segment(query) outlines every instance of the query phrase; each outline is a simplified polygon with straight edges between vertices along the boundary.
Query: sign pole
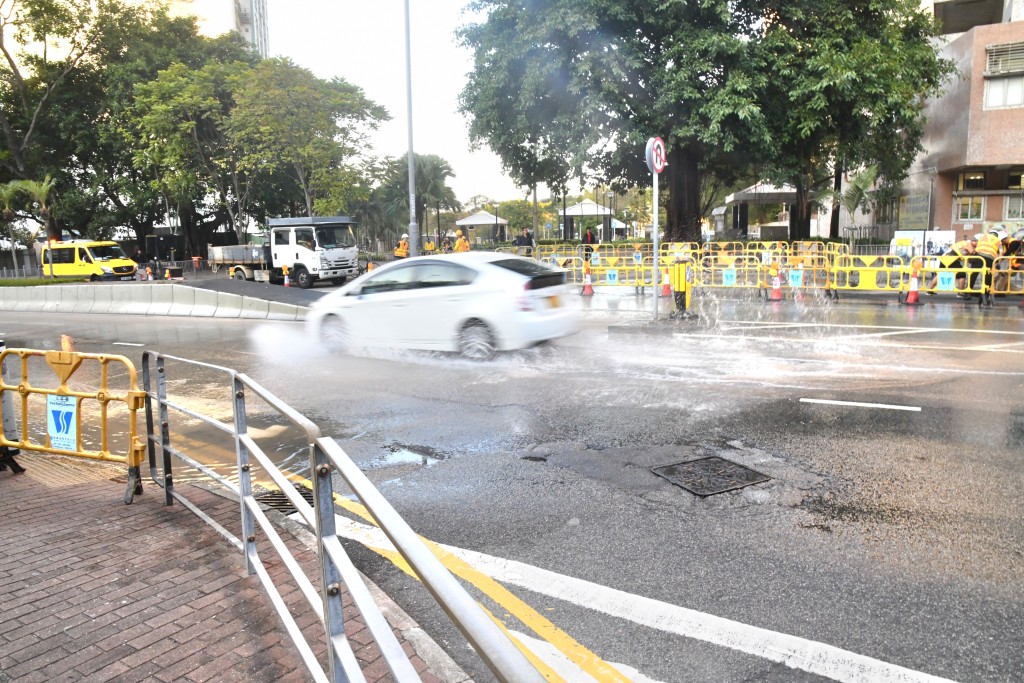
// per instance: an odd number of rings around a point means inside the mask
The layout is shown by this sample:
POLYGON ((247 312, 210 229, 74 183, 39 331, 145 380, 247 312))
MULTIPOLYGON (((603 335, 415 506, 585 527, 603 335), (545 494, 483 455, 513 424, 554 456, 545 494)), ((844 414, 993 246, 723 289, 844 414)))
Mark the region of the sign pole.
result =
POLYGON ((653 187, 652 191, 653 199, 653 254, 654 256, 652 278, 653 306, 653 319, 657 320, 659 316, 659 295, 658 288, 660 275, 659 220, 659 172, 653 171, 653 187))
POLYGON ((652 185, 653 211, 652 235, 653 243, 652 288, 654 296, 653 316, 656 321, 659 315, 658 304, 659 293, 658 288, 661 275, 660 266, 659 227, 659 175, 664 169, 666 165, 666 146, 660 137, 653 137, 648 140, 645 152, 646 162, 653 175, 652 185))

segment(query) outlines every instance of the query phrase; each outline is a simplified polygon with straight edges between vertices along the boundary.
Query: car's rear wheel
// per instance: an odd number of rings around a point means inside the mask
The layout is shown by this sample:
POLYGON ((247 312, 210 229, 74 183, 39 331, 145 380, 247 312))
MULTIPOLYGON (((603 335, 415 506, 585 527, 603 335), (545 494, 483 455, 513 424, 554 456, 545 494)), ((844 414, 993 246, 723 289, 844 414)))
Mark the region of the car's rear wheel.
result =
POLYGON ((490 358, 494 355, 496 348, 493 335, 487 325, 480 321, 471 321, 462 327, 458 340, 458 348, 461 355, 466 358, 474 360, 485 360, 490 358))
POLYGON ((321 342, 326 349, 337 352, 344 351, 348 349, 350 345, 350 336, 347 325, 344 320, 337 316, 332 315, 325 317, 321 324, 320 331, 320 336, 321 342))

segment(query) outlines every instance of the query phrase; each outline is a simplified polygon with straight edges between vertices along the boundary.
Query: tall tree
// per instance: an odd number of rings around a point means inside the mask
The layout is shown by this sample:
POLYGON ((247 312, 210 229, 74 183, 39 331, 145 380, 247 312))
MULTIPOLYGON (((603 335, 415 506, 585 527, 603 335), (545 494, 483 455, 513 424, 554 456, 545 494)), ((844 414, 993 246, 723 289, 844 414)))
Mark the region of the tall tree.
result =
MULTIPOLYGON (((447 184, 447 179, 455 176, 450 163, 437 155, 426 155, 414 154, 415 187, 414 192, 416 222, 423 226, 427 207, 458 211, 462 208, 453 191, 447 184)), ((380 188, 380 195, 390 217, 396 218, 404 212, 408 216, 408 154, 403 157, 389 161, 387 175, 380 188)))
MULTIPOLYGON (((831 183, 845 172, 873 165, 890 181, 902 179, 921 148, 924 99, 938 93, 954 64, 938 57, 931 39, 936 35, 932 19, 914 0, 771 0, 763 4, 763 12, 770 20, 760 25, 750 48, 755 71, 771 76, 760 79, 757 99, 771 144, 758 150, 768 175, 778 181, 790 182, 797 188, 798 198, 792 214, 791 237, 798 240, 810 236, 810 192, 831 183)), ((832 227, 837 238, 838 222, 832 227)))
MULTIPOLYGON (((343 204, 352 199, 345 192, 345 188, 357 185, 360 173, 355 164, 367 148, 367 133, 389 117, 385 109, 366 98, 362 90, 341 78, 325 81, 286 59, 263 60, 254 68, 235 94, 235 106, 230 118, 230 129, 236 143, 254 152, 243 159, 243 164, 254 164, 265 170, 281 170, 294 180, 302 195, 307 215, 314 216, 316 200, 334 196, 333 203, 343 204)), ((260 169, 248 168, 252 173, 260 169)))
POLYGON ((748 137, 746 120, 759 114, 749 99, 749 81, 740 66, 745 54, 745 38, 755 17, 732 9, 733 3, 723 0, 689 3, 654 0, 609 0, 587 3, 565 0, 542 3, 521 3, 508 0, 478 0, 471 7, 485 14, 485 21, 462 28, 462 41, 475 51, 475 67, 462 94, 461 109, 470 118, 473 139, 488 143, 522 184, 541 178, 558 188, 569 178, 617 181, 618 186, 641 184, 650 179, 641 154, 648 137, 663 136, 668 146, 668 168, 662 176, 668 187, 668 234, 673 238, 698 238, 701 215, 701 174, 715 154, 728 153, 748 137))

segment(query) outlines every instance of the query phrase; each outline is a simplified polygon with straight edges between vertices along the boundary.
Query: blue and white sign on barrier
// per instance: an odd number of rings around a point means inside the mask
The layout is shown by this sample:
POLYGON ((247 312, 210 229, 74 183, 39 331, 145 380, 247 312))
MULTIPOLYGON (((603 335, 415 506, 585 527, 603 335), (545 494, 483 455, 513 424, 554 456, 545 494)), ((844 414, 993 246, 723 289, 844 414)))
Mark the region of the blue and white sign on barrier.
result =
POLYGON ((592 267, 600 266, 600 258, 598 253, 592 254, 590 262, 592 267))
POLYGON ((72 396, 47 395, 47 426, 51 446, 56 449, 72 451, 77 450, 77 398, 72 396))
POLYGON ((607 284, 612 285, 619 285, 619 272, 616 270, 611 270, 606 272, 606 280, 607 284))
POLYGON ((937 287, 938 291, 949 292, 954 291, 955 283, 955 274, 951 272, 940 272, 938 275, 938 282, 937 287))
POLYGON ((634 262, 638 265, 642 263, 643 259, 643 254, 639 251, 635 251, 633 255, 634 262))
POLYGON ((723 285, 727 287, 735 287, 737 282, 736 273, 736 269, 727 269, 723 271, 723 285))
POLYGON ((803 271, 799 269, 789 270, 789 287, 803 287, 803 271))

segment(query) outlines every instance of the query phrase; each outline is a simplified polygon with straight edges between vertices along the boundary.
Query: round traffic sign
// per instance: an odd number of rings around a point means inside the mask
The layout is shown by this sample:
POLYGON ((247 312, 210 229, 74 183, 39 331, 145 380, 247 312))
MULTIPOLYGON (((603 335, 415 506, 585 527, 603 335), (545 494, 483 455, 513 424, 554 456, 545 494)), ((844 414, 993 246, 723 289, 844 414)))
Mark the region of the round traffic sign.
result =
POLYGON ((665 144, 659 136, 649 139, 646 148, 646 161, 649 168, 653 173, 660 174, 664 169, 666 165, 666 151, 665 144))

